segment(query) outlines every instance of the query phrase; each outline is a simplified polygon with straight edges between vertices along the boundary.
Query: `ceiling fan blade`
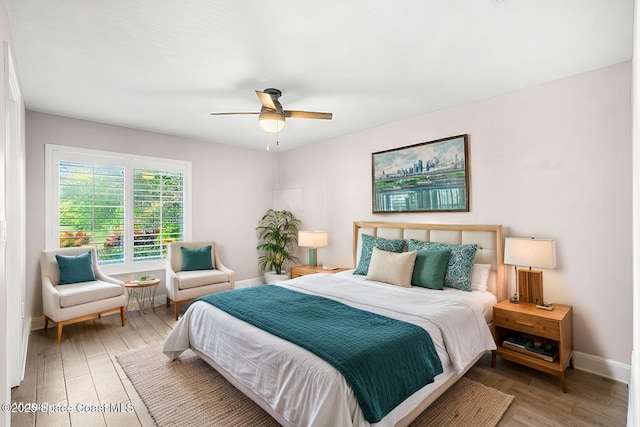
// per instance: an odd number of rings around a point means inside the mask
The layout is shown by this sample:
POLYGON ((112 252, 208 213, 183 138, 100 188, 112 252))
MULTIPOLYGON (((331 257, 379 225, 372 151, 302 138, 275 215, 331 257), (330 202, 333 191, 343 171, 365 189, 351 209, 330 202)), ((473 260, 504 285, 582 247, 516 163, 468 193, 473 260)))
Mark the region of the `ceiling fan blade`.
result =
POLYGON ((209 114, 212 115, 242 115, 253 114, 251 115, 260 114, 257 112, 229 112, 217 113, 213 112, 209 114))
POLYGON ((285 117, 294 118, 320 119, 328 120, 332 120, 332 113, 320 112, 299 111, 297 110, 285 110, 284 113, 285 117))
POLYGON ((270 93, 263 92, 256 90, 255 92, 263 106, 270 109, 277 110, 277 107, 270 93))

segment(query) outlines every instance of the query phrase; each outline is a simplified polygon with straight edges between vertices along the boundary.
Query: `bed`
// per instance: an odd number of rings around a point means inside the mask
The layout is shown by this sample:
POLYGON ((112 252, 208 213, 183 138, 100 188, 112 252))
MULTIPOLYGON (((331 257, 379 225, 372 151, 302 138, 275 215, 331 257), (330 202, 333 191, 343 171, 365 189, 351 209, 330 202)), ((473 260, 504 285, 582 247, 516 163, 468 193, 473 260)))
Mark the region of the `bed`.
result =
MULTIPOLYGON (((321 297, 373 315, 396 320, 428 332, 442 369, 433 379, 410 394, 378 418, 371 418, 351 386, 337 368, 307 349, 250 324, 226 311, 205 301, 194 301, 165 342, 164 352, 172 361, 189 348, 224 376, 236 387, 268 412, 281 424, 287 426, 406 426, 454 383, 487 351, 495 349, 488 325, 491 321, 491 306, 505 298, 502 253, 502 227, 498 225, 457 225, 369 222, 355 222, 353 226, 354 246, 354 269, 334 274, 316 274, 303 276, 271 286, 262 287, 312 298, 321 297), (384 275, 396 267, 379 268, 383 256, 385 261, 410 258, 409 249, 432 249, 428 245, 451 252, 447 245, 455 249, 473 247, 473 278, 477 278, 476 267, 483 266, 484 276, 480 281, 481 290, 465 291, 446 286, 438 290, 417 286, 406 287, 379 280, 373 271, 382 270, 384 275), (403 250, 383 251, 385 242, 404 241, 403 250), (367 275, 358 274, 367 261, 369 268, 367 275)), ((243 289, 232 291, 238 297, 243 289)), ((449 265, 447 275, 453 270, 449 265)))

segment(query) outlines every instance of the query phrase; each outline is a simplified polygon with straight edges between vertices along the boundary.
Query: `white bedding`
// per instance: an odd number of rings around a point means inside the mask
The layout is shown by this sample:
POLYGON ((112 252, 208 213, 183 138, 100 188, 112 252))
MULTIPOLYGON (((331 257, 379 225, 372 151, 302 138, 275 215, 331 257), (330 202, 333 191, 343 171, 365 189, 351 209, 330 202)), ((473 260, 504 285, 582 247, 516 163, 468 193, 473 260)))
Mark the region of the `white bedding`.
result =
MULTIPOLYGON (((281 424, 293 426, 368 426, 350 388, 336 369, 310 352, 237 319, 205 302, 193 303, 165 342, 164 353, 173 360, 190 347, 230 379, 237 386, 271 413, 281 424)), ((426 329, 430 333, 445 372, 437 376, 435 382, 421 389, 392 411, 375 426, 393 426, 417 415, 413 409, 424 409, 425 403, 432 401, 466 371, 484 352, 495 348, 484 314, 495 302, 495 297, 487 292, 438 291, 421 288, 404 288, 364 280, 363 276, 357 276, 346 272, 333 275, 321 274, 308 275, 278 284, 290 289, 331 298, 352 306, 416 324, 426 329)))

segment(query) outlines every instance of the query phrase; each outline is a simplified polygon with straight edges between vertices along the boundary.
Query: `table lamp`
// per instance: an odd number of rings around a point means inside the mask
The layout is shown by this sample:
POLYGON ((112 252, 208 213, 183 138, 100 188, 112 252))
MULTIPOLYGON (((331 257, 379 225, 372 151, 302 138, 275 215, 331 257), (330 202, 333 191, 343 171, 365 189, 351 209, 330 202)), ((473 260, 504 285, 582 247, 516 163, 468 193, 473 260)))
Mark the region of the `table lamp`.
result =
POLYGON ((505 238, 505 252, 504 263, 508 265, 513 265, 517 270, 516 287, 516 294, 510 301, 516 303, 520 301, 534 303, 543 308, 552 309, 553 307, 544 303, 543 294, 543 272, 539 270, 532 270, 532 268, 554 269, 556 265, 555 240, 550 239, 520 238, 510 237, 505 238), (528 269, 517 269, 517 266, 524 267, 528 267, 528 269))
POLYGON ((298 236, 298 246, 303 247, 309 247, 309 266, 317 266, 317 247, 324 247, 328 246, 328 233, 321 231, 299 231, 298 236))

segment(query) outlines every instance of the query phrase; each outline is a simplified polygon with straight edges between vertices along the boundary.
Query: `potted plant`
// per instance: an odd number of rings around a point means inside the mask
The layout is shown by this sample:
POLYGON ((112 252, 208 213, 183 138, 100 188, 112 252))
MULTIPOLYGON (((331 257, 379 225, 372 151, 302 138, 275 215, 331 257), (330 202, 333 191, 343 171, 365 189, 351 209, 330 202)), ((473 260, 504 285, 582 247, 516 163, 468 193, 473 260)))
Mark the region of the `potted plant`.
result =
POLYGON ((294 255, 297 245, 298 231, 300 227, 300 221, 291 212, 284 210, 277 210, 269 209, 264 215, 256 228, 258 234, 259 244, 256 248, 263 253, 259 256, 259 264, 261 269, 265 274, 265 279, 266 283, 275 283, 275 282, 288 279, 289 277, 285 270, 288 263, 295 261, 298 262, 298 258, 294 255))

